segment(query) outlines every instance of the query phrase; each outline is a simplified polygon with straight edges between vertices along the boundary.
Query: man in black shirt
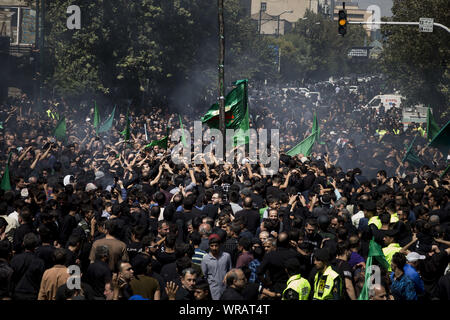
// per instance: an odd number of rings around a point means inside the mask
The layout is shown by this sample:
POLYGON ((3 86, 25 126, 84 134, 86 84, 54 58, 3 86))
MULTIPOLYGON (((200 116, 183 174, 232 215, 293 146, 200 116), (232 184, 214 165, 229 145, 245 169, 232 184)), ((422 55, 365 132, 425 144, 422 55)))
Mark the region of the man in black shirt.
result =
POLYGON ((19 216, 19 222, 20 226, 16 230, 14 233, 13 242, 13 249, 15 252, 15 254, 23 252, 23 248, 22 245, 25 235, 29 233, 35 233, 35 230, 33 226, 33 219, 32 214, 28 207, 24 207, 20 209, 19 216))
POLYGON ((220 300, 245 300, 241 293, 244 288, 246 284, 247 279, 244 273, 241 269, 231 269, 227 274, 225 278, 227 287, 221 296, 220 300))
POLYGON ((235 219, 239 219, 242 216, 248 229, 254 236, 255 234, 257 229, 260 225, 260 215, 257 211, 253 209, 253 201, 251 197, 246 197, 244 200, 243 205, 244 209, 240 211, 236 212, 235 219))
POLYGON ((340 275, 343 280, 343 296, 344 300, 357 300, 356 293, 353 281, 353 275, 352 270, 348 262, 348 260, 351 254, 349 243, 346 241, 337 245, 337 256, 332 266, 335 271, 340 275))
POLYGON ((277 244, 277 248, 275 251, 267 252, 264 257, 259 268, 258 267, 257 273, 260 278, 263 277, 267 270, 269 272, 269 276, 272 282, 272 286, 270 287, 270 291, 280 293, 285 289, 287 280, 289 278, 283 266, 283 262, 290 258, 296 258, 300 261, 301 257, 300 254, 293 250, 289 246, 289 238, 287 232, 282 232, 278 237, 277 244))
POLYGON ((108 264, 109 262, 109 249, 105 246, 100 246, 96 248, 95 255, 95 261, 91 264, 89 266, 86 273, 83 277, 83 280, 91 285, 94 292, 94 300, 105 300, 104 292, 105 288, 105 284, 111 281, 112 275, 108 264))
POLYGON ((39 240, 37 235, 33 233, 29 233, 24 236, 23 241, 24 252, 14 256, 11 261, 11 266, 14 271, 12 278, 13 288, 13 299, 18 300, 37 300, 39 290, 43 274, 45 270, 44 261, 36 256, 34 252, 39 243, 39 240))

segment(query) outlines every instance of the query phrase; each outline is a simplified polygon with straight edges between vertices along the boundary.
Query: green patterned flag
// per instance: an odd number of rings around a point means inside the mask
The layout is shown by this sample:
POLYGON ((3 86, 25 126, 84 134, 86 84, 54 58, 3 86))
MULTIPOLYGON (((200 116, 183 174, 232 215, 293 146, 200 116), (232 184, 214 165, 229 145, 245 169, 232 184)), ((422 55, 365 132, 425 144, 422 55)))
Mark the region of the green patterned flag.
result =
POLYGON ((127 110, 126 119, 126 125, 125 129, 121 132, 120 133, 123 137, 124 135, 124 140, 126 141, 130 140, 130 122, 129 113, 129 109, 127 110))
POLYGON ((9 168, 11 157, 11 153, 9 153, 8 159, 6 164, 2 179, 0 185, 0 189, 7 191, 13 189, 11 188, 10 179, 9 168))
MULTIPOLYGON (((370 280, 372 272, 372 266, 374 261, 373 258, 375 258, 380 266, 388 270, 389 265, 383 253, 381 246, 377 242, 372 239, 369 244, 368 258, 366 262, 365 270, 365 280, 364 285, 360 294, 357 300, 369 300, 369 292, 371 284, 370 280)), ((381 271, 380 276, 381 278, 381 271)))
MULTIPOLYGON (((248 82, 247 78, 242 80, 238 80, 234 84, 236 87, 229 92, 225 98, 225 125, 226 129, 234 129, 235 133, 233 137, 233 145, 236 146, 249 143, 249 121, 248 98, 248 82)), ((211 128, 219 129, 219 103, 214 103, 207 112, 201 119, 202 122, 207 124, 211 128)))
POLYGON ((413 146, 415 141, 417 137, 417 134, 407 149, 405 154, 402 160, 402 163, 406 162, 406 161, 410 163, 412 165, 416 167, 420 167, 424 164, 423 163, 420 159, 415 153, 413 149, 413 146))
POLYGON ((65 139, 66 141, 66 119, 64 115, 60 121, 59 121, 57 125, 54 129, 53 134, 54 135, 56 139, 64 141, 65 139))
POLYGON ((432 108, 428 107, 427 114, 427 129, 426 127, 427 140, 430 141, 436 136, 439 131, 440 130, 438 125, 435 121, 432 114, 431 109, 432 108))
POLYGON ((99 111, 95 100, 94 102, 95 105, 94 110, 94 114, 93 125, 96 131, 96 133, 98 133, 98 129, 100 124, 100 116, 99 111))
POLYGON ((103 124, 99 126, 98 131, 99 133, 106 132, 110 130, 113 124, 114 117, 116 108, 116 106, 115 105, 112 112, 108 118, 103 124))

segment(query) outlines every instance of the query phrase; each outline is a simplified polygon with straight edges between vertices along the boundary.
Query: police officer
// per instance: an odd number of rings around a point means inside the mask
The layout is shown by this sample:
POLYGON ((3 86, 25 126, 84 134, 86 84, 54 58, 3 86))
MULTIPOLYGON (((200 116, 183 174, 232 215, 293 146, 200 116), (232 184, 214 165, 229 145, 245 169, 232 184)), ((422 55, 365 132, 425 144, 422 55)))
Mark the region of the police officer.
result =
POLYGON ((310 295, 311 287, 309 281, 301 276, 300 271, 301 267, 298 258, 290 258, 284 262, 284 267, 289 277, 287 282, 287 286, 282 293, 282 300, 308 300, 310 295))
POLYGON ((313 300, 342 300, 342 280, 338 273, 331 268, 330 261, 330 254, 327 248, 322 248, 317 250, 314 254, 314 264, 317 272, 314 278, 314 289, 313 300))

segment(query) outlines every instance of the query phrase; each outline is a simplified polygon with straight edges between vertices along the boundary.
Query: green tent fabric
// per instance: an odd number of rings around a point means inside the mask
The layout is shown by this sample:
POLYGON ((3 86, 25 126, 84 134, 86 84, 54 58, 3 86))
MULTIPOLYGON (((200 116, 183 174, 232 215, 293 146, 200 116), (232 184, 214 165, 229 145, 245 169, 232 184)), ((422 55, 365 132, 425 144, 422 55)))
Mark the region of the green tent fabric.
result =
POLYGON ((66 140, 66 119, 64 115, 61 120, 60 120, 55 128, 54 127, 53 135, 56 139, 61 140, 66 140))
POLYGON ((125 129, 121 132, 120 133, 124 138, 125 142, 126 141, 130 140, 131 133, 130 132, 130 125, 129 110, 127 110, 126 119, 126 125, 125 129))
POLYGON ((106 132, 110 130, 113 124, 113 122, 115 114, 116 107, 115 105, 112 112, 108 118, 103 124, 99 126, 98 131, 98 133, 106 132))
POLYGON ((13 189, 11 188, 10 179, 9 168, 11 157, 11 153, 9 153, 8 159, 7 161, 0 185, 0 189, 7 191, 13 189))
MULTIPOLYGON (((236 87, 229 92, 225 98, 225 117, 226 129, 234 129, 235 133, 233 137, 233 144, 236 146, 249 143, 249 121, 248 98, 248 82, 247 78, 242 80, 238 80, 234 84, 236 87)), ((207 124, 211 128, 219 129, 219 104, 215 102, 201 119, 202 122, 207 124)))
POLYGON ((438 134, 439 130, 440 130, 438 125, 435 121, 431 111, 431 109, 432 108, 428 107, 427 112, 427 129, 426 127, 427 140, 430 141, 438 134))
POLYGON ((365 282, 361 292, 357 300, 369 300, 369 295, 370 283, 369 283, 371 275, 371 267, 375 261, 373 259, 375 258, 380 266, 388 270, 389 265, 383 253, 381 246, 377 242, 372 239, 369 244, 368 258, 366 262, 365 282))
POLYGON ((405 154, 402 160, 402 163, 407 162, 416 167, 420 167, 424 164, 423 163, 420 159, 415 153, 413 149, 413 146, 415 141, 417 137, 417 134, 407 149, 405 154))
POLYGON ((95 100, 94 102, 95 106, 94 107, 94 114, 93 125, 96 131, 97 134, 98 132, 98 128, 100 124, 100 116, 99 111, 95 100))
POLYGON ((439 149, 444 155, 445 158, 449 152, 450 148, 450 120, 434 137, 428 145, 439 149))

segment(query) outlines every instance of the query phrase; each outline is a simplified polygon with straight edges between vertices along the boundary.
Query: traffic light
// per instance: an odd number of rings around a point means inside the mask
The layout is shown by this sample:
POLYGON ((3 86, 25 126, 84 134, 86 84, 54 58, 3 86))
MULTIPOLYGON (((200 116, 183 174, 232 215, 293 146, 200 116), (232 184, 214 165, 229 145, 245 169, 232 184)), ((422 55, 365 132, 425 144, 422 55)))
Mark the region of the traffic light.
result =
POLYGON ((338 31, 343 37, 346 33, 347 25, 347 15, 345 10, 339 10, 338 17, 338 31))

